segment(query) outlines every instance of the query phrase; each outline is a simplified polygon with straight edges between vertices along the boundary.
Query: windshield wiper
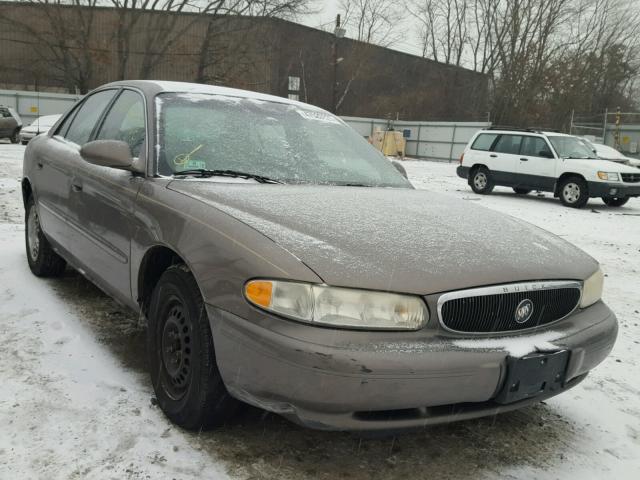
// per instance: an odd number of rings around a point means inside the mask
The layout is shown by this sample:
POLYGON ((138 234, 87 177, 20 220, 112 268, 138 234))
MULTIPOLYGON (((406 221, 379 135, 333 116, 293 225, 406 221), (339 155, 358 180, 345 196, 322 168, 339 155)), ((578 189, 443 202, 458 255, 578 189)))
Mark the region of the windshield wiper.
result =
POLYGON ((260 175, 256 174, 232 170, 221 170, 213 169, 215 170, 203 169, 186 169, 178 172, 174 172, 174 176, 187 175, 198 175, 203 178, 206 177, 217 176, 237 178, 253 179, 261 183, 283 184, 284 182, 260 175))

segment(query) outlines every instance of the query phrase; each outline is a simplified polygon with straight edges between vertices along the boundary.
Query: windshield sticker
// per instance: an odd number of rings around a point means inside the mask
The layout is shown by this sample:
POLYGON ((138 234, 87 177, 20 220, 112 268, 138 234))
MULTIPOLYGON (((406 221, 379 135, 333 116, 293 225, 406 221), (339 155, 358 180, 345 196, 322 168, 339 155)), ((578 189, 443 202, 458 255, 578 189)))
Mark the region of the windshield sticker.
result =
POLYGON ((328 123, 340 124, 339 120, 334 116, 330 114, 320 111, 315 111, 303 110, 297 109, 296 112, 306 119, 311 120, 328 123))

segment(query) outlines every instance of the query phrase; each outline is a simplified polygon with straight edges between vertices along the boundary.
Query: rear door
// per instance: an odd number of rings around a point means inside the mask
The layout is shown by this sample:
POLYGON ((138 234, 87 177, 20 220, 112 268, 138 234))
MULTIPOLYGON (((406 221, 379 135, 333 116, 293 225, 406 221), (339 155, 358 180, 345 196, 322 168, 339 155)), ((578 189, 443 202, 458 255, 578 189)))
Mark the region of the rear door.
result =
MULTIPOLYGON (((73 194, 73 208, 78 218, 78 224, 82 234, 76 237, 75 242, 78 259, 91 274, 92 278, 110 293, 125 302, 130 301, 131 295, 130 284, 130 245, 132 234, 134 203, 143 178, 128 171, 95 165, 82 160, 78 163, 72 183, 77 187, 73 194)), ((144 99, 137 91, 123 89, 110 107, 104 118, 100 120, 90 140, 119 140, 128 143, 135 158, 144 157, 146 152, 146 137, 144 99)))
POLYGON ((495 183, 510 186, 517 184, 517 165, 522 139, 522 135, 510 134, 500 134, 498 138, 494 143, 491 152, 489 152, 490 162, 488 166, 491 171, 495 183))
POLYGON ((518 186, 525 187, 530 187, 543 190, 552 190, 555 184, 556 166, 557 161, 550 147, 545 138, 539 136, 525 135, 522 141, 520 153, 517 164, 518 182, 518 186))
POLYGON ((67 251, 69 255, 74 256, 73 241, 79 232, 78 218, 71 206, 73 188, 71 180, 77 166, 82 161, 79 152, 80 145, 87 141, 100 116, 115 94, 117 90, 104 90, 89 96, 67 116, 44 146, 38 149, 34 177, 39 217, 45 233, 67 251))

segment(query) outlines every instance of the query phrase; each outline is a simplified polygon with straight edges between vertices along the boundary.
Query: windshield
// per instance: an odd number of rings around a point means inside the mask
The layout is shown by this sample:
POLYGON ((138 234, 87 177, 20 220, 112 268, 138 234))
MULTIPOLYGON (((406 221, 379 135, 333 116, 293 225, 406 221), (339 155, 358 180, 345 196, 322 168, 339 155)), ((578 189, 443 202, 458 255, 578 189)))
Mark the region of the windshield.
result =
POLYGON ((253 99, 204 94, 170 93, 157 96, 159 116, 158 170, 161 175, 169 175, 192 169, 229 170, 264 176, 283 183, 376 186, 410 188, 409 182, 378 152, 359 135, 335 116, 322 111, 302 106, 253 99))
POLYGON ((595 159, 597 158, 594 152, 579 139, 571 136, 550 136, 548 137, 553 147, 561 158, 584 159, 595 159))

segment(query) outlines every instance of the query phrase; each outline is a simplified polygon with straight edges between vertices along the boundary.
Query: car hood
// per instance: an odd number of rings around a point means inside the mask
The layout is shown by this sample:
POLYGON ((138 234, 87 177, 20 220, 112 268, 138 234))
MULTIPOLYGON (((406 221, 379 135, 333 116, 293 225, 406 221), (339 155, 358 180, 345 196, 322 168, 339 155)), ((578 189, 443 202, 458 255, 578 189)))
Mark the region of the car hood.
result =
POLYGON ((422 294, 434 293, 476 286, 532 280, 571 279, 584 280, 597 269, 597 262, 569 243, 532 225, 465 201, 422 190, 380 188, 237 184, 193 180, 173 180, 168 188, 190 196, 233 217, 257 230, 302 261, 329 285, 354 287, 422 294))
POLYGON ((563 159, 568 164, 576 165, 577 168, 586 168, 594 170, 594 176, 596 171, 600 171, 624 173, 637 173, 637 169, 618 162, 606 159, 563 159))

